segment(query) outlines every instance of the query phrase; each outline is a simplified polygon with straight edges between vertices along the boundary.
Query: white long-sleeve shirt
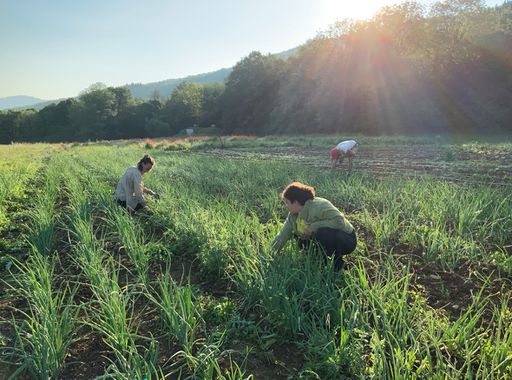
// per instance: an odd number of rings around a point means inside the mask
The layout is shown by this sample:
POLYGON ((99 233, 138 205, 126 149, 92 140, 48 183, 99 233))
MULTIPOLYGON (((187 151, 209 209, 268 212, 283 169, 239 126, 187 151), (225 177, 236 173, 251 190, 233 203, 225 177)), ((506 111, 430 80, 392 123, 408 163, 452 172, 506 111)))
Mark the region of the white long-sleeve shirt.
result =
POLYGON ((358 143, 354 140, 347 140, 339 143, 336 147, 341 153, 346 153, 353 148, 358 143))
POLYGON ((117 199, 121 201, 125 201, 128 207, 134 210, 139 203, 145 206, 146 202, 143 196, 144 186, 142 176, 142 174, 137 167, 129 167, 125 172, 119 181, 116 188, 116 195, 117 199))

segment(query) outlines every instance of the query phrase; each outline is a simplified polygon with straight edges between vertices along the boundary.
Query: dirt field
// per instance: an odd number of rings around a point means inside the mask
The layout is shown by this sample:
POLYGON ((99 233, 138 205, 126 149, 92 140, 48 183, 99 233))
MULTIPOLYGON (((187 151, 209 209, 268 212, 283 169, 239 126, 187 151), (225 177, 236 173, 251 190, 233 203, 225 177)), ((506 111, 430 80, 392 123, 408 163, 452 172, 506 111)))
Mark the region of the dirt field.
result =
MULTIPOLYGON (((358 170, 382 177, 393 176, 407 177, 428 176, 451 182, 465 182, 500 186, 509 184, 512 179, 512 152, 470 151, 458 147, 452 149, 423 146, 402 146, 380 147, 361 147, 354 161, 354 170, 358 170)), ((256 153, 254 149, 232 148, 203 150, 204 154, 240 159, 246 158, 253 159, 292 161, 326 170, 330 168, 329 154, 328 149, 287 147, 272 148, 270 147, 256 153)), ((346 162, 336 170, 343 170, 347 166, 346 162)))

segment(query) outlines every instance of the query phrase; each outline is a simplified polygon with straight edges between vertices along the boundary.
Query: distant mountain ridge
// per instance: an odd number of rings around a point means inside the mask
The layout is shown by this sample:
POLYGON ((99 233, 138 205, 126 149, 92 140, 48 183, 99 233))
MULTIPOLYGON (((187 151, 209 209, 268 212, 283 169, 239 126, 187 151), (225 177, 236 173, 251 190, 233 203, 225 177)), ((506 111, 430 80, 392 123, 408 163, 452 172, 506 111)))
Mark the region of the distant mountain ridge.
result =
POLYGON ((189 76, 184 78, 170 79, 162 81, 143 84, 133 83, 126 86, 130 91, 134 98, 145 99, 151 98, 156 92, 163 98, 169 97, 174 89, 182 82, 187 81, 203 84, 222 82, 228 77, 232 70, 231 68, 224 68, 213 72, 189 76))
MULTIPOLYGON (((227 79, 233 68, 223 68, 212 72, 201 74, 188 76, 184 78, 171 79, 143 84, 134 83, 127 85, 134 98, 146 99, 150 98, 157 92, 161 98, 168 98, 176 87, 181 83, 185 81, 188 81, 201 84, 205 84, 222 82, 227 79)), ((297 54, 299 48, 296 47, 276 54, 275 55, 283 59, 286 59, 291 56, 297 54)))
MULTIPOLYGON (((134 98, 144 100, 151 99, 157 92, 162 99, 168 98, 176 87, 182 82, 187 81, 202 84, 219 83, 227 79, 233 68, 223 68, 212 72, 188 76, 183 78, 168 79, 162 81, 146 83, 133 83, 126 85, 134 98)), ((39 110, 51 104, 57 103, 67 98, 62 98, 54 100, 46 100, 28 96, 12 96, 10 97, 0 98, 0 110, 15 109, 23 109, 32 108, 39 110)), ((298 53, 300 48, 296 47, 276 54, 275 55, 283 59, 285 59, 298 53)))
POLYGON ((0 110, 5 110, 15 108, 20 108, 29 106, 44 102, 47 102, 43 99, 37 98, 36 97, 21 95, 16 96, 12 96, 0 98, 0 110))

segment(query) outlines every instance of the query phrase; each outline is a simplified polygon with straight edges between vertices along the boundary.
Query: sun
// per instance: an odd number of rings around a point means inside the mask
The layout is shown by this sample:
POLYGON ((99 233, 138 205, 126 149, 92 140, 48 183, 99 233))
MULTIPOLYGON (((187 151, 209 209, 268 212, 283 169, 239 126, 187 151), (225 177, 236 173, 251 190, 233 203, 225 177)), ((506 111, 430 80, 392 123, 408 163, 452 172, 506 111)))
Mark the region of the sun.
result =
POLYGON ((353 19, 368 19, 374 16, 379 9, 386 5, 392 4, 392 1, 380 0, 324 0, 319 2, 322 4, 324 14, 326 18, 331 23, 335 21, 348 18, 353 19))

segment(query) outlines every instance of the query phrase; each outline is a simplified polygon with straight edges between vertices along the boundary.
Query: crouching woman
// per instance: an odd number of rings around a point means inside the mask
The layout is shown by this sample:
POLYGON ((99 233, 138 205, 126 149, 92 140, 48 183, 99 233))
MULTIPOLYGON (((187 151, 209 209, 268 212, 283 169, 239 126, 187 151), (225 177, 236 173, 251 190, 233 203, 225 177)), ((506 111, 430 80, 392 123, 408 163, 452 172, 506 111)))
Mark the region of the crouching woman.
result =
POLYGON ((144 198, 143 194, 148 194, 158 199, 158 194, 144 186, 143 179, 143 175, 151 170, 155 163, 155 161, 151 156, 146 154, 139 161, 136 167, 134 166, 128 168, 118 182, 115 193, 118 205, 126 208, 131 212, 137 211, 143 208, 148 203, 144 198))
POLYGON ((281 194, 282 198, 289 213, 281 231, 272 242, 272 251, 279 252, 291 237, 295 236, 302 248, 306 248, 311 242, 317 242, 321 247, 324 262, 329 257, 333 257, 335 270, 343 269, 344 265, 342 256, 354 251, 357 244, 355 229, 352 225, 338 209, 327 200, 316 196, 314 188, 298 182, 293 182, 287 186, 281 194))

